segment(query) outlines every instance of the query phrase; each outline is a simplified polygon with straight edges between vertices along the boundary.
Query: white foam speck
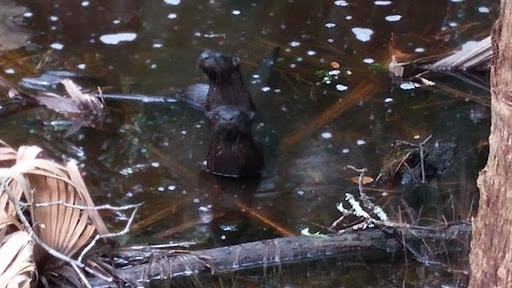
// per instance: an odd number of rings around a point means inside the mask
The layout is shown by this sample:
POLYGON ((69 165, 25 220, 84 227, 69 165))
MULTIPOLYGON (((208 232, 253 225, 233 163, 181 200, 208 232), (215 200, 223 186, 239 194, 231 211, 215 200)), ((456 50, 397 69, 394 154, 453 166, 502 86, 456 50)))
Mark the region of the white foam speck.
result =
POLYGON ((336 87, 337 90, 340 91, 344 91, 348 89, 348 86, 343 85, 341 84, 337 84, 336 87))
POLYGON ((106 44, 112 45, 116 45, 120 43, 121 42, 130 42, 136 39, 138 34, 134 33, 118 33, 116 34, 107 34, 103 35, 100 37, 100 41, 106 44))
POLYGON ((388 15, 390 16, 386 16, 385 19, 386 21, 391 22, 396 22, 400 20, 402 16, 400 15, 388 15))
POLYGON ((366 28, 354 27, 356 28, 352 28, 352 31, 355 35, 357 39, 363 42, 366 42, 370 40, 373 33, 374 33, 373 30, 366 28))
POLYGON ((164 0, 165 3, 171 5, 179 5, 181 1, 179 0, 164 0))

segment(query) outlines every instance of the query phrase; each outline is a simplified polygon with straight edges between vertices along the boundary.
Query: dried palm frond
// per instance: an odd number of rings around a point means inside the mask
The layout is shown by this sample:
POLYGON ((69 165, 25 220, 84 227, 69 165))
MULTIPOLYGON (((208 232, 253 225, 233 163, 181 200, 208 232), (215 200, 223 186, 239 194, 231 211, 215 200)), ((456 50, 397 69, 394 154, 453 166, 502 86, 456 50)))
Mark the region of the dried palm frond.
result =
POLYGON ((30 288, 36 270, 36 266, 33 260, 33 255, 34 243, 28 233, 23 231, 17 231, 6 236, 0 244, 0 254, 2 257, 0 260, 0 287, 17 288, 30 288))
MULTIPOLYGON (((46 272, 50 272, 52 277, 58 274, 73 283, 80 283, 80 278, 76 267, 71 266, 74 257, 88 244, 92 237, 109 233, 97 210, 93 209, 94 205, 75 163, 71 162, 64 166, 46 159, 38 158, 42 150, 34 146, 22 146, 16 151, 1 142, 4 147, 0 147, 0 167, 5 167, 4 163, 11 162, 15 164, 8 168, 0 168, 0 177, 4 190, 0 197, 0 241, 7 230, 8 226, 22 227, 15 218, 20 217, 28 234, 34 233, 35 244, 33 257, 41 275, 45 276, 46 272), (24 207, 29 207, 30 223, 25 217, 19 208, 20 203, 25 203, 24 207)), ((5 236, 4 240, 8 240, 10 236, 5 236)))

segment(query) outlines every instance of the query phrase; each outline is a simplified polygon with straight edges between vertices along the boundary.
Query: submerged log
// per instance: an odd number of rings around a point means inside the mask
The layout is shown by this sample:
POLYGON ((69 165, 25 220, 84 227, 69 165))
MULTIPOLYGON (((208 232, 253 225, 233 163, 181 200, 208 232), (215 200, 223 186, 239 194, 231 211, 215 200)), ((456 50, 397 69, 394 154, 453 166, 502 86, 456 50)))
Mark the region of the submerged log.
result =
MULTIPOLYGON (((117 254, 128 262, 128 266, 115 271, 123 278, 132 282, 139 282, 187 275, 200 272, 210 272, 214 274, 223 274, 245 269, 270 266, 331 257, 360 255, 364 258, 365 253, 380 253, 384 256, 389 253, 408 251, 420 261, 431 261, 436 253, 448 253, 467 248, 471 232, 471 223, 459 223, 447 226, 425 227, 392 227, 370 228, 359 230, 348 229, 341 233, 323 236, 305 236, 287 237, 198 251, 161 250, 149 248, 143 250, 139 248, 117 254), (425 251, 429 251, 430 255, 421 255, 425 251)), ((99 279, 91 279, 91 284, 95 287, 115 287, 99 279)))

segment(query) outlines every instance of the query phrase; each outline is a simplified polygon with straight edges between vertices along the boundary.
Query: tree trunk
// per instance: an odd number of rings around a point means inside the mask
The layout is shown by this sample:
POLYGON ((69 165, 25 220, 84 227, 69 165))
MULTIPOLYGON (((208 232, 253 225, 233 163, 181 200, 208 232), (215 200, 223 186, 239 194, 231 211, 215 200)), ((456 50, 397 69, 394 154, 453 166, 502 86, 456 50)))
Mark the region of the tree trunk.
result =
POLYGON ((487 165, 481 172, 478 181, 478 185, 480 189, 480 201, 478 215, 474 222, 473 238, 471 246, 470 260, 471 270, 470 287, 512 287, 512 132, 512 0, 502 0, 500 17, 495 26, 492 37, 494 57, 491 73, 492 98, 491 102, 492 116, 491 133, 489 139, 490 154, 487 165))

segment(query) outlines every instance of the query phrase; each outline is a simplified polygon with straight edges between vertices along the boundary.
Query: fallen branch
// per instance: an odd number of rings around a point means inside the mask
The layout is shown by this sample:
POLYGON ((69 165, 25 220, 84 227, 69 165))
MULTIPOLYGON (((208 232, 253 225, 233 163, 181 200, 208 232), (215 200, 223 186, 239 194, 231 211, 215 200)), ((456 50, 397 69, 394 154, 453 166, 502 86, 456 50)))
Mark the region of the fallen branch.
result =
MULTIPOLYGON (((415 251, 431 251, 435 253, 446 253, 450 243, 456 243, 452 250, 459 250, 467 247, 471 233, 471 225, 467 223, 459 223, 451 225, 441 225, 433 227, 421 227, 399 224, 370 228, 362 230, 348 229, 340 233, 318 237, 299 236, 279 238, 199 251, 165 250, 154 249, 150 247, 136 248, 117 254, 126 260, 129 267, 118 269, 118 273, 127 279, 137 282, 188 275, 193 271, 220 274, 257 267, 264 267, 281 264, 323 258, 349 255, 379 252, 384 256, 388 253, 399 252, 420 246, 432 244, 427 250, 415 249, 415 251)), ((115 287, 99 279, 92 279, 88 281, 96 287, 115 287)))

